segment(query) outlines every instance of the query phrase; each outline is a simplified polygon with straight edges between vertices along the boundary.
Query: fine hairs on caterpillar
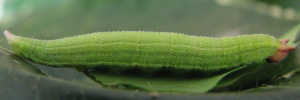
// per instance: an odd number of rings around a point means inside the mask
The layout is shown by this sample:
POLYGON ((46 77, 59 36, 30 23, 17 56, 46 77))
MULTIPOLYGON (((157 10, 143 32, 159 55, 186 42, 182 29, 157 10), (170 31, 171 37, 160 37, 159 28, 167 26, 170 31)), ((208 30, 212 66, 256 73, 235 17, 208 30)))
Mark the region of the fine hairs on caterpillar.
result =
POLYGON ((221 70, 229 70, 237 68, 247 64, 263 62, 265 60, 272 63, 277 63, 284 59, 290 51, 294 50, 294 47, 286 45, 289 39, 280 39, 264 34, 243 35, 234 37, 214 38, 209 37, 193 36, 176 33, 156 32, 129 31, 111 32, 100 32, 89 34, 70 37, 53 40, 41 40, 17 36, 14 35, 7 31, 3 31, 9 43, 12 47, 13 54, 29 60, 35 63, 57 67, 70 67, 78 69, 86 70, 105 66, 109 68, 121 70, 131 68, 137 68, 143 70, 147 73, 152 73, 164 67, 167 67, 171 69, 196 70, 207 73, 215 73, 221 70), (118 65, 120 67, 113 68, 118 65))

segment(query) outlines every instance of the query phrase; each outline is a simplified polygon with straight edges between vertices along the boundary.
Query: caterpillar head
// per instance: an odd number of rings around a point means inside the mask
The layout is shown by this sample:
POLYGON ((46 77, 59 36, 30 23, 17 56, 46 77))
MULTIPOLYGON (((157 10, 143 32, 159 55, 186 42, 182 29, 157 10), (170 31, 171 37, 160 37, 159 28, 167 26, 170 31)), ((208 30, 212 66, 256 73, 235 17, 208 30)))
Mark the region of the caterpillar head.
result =
POLYGON ((293 47, 285 44, 288 43, 289 40, 287 39, 280 39, 279 42, 280 40, 280 44, 277 48, 274 54, 268 58, 267 57, 267 61, 273 63, 277 63, 281 61, 287 56, 288 52, 295 50, 295 47, 293 47))

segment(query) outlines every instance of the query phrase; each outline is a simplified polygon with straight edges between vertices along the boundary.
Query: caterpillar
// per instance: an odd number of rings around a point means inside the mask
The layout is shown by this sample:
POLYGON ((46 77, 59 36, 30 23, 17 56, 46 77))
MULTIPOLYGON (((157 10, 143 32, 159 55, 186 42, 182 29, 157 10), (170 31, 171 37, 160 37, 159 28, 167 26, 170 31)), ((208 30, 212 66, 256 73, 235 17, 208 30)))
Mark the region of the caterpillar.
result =
POLYGON ((108 32, 100 32, 52 40, 41 40, 17 36, 14 35, 7 31, 4 31, 4 34, 12 48, 13 54, 31 61, 35 63, 57 67, 72 67, 78 69, 89 69, 107 66, 112 69, 115 66, 120 66, 120 68, 129 68, 148 69, 146 68, 159 69, 165 67, 177 69, 192 70, 197 70, 209 73, 213 73, 223 69, 230 70, 245 65, 253 63, 259 63, 265 60, 272 63, 277 63, 284 59, 290 51, 294 50, 295 48, 285 44, 290 40, 286 39, 280 39, 264 34, 240 35, 242 36, 217 38, 185 35, 178 33, 156 32, 130 31, 108 32))

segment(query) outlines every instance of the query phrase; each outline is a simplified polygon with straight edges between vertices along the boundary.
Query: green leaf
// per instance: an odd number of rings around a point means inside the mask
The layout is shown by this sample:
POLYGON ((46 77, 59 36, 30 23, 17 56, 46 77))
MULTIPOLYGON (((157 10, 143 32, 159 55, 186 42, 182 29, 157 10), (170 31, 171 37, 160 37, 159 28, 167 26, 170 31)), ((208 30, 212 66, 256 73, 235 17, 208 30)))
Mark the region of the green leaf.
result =
POLYGON ((96 81, 100 82, 104 85, 122 85, 126 84, 126 85, 130 84, 129 86, 133 85, 133 86, 139 88, 137 89, 141 89, 149 91, 158 91, 163 92, 161 91, 168 92, 196 92, 200 93, 209 91, 211 89, 225 76, 232 72, 242 69, 244 67, 241 67, 236 69, 229 72, 223 74, 206 77, 202 77, 190 79, 180 78, 159 77, 153 77, 155 78, 149 77, 130 76, 118 75, 108 75, 102 74, 96 71, 89 72, 88 75, 92 75, 96 81))

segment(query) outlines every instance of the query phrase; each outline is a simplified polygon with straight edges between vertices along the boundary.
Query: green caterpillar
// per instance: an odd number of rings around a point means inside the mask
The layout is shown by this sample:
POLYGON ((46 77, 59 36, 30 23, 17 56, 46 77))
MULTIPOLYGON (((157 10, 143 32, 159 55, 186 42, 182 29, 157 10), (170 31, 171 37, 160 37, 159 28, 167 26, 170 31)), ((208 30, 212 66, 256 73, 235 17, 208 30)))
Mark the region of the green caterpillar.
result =
POLYGON ((279 62, 287 56, 287 53, 295 49, 294 47, 285 44, 289 41, 285 38, 280 40, 272 36, 261 34, 245 35, 234 37, 215 38, 194 36, 175 33, 153 32, 122 31, 120 32, 101 32, 65 38, 53 40, 40 40, 12 35, 7 31, 3 31, 7 39, 12 46, 12 52, 16 55, 32 61, 32 62, 51 66, 62 67, 71 67, 84 70, 106 66, 112 67, 116 66, 120 66, 123 68, 137 68, 142 69, 146 68, 159 69, 165 67, 177 69, 193 70, 197 70, 209 73, 213 73, 223 69, 230 70, 245 65, 253 63, 258 63, 262 62, 266 59, 270 62, 276 63, 279 62))

